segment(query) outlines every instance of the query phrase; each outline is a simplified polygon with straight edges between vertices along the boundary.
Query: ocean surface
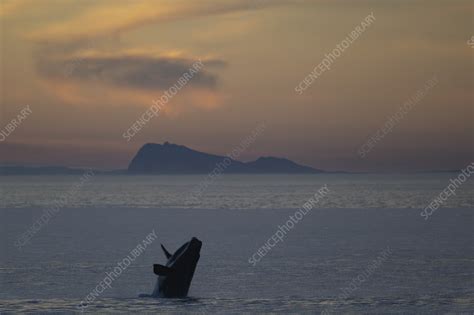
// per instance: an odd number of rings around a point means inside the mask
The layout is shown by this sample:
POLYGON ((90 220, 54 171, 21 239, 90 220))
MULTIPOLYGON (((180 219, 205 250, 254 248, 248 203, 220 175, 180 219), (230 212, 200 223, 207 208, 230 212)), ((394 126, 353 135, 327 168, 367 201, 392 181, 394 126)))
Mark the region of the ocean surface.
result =
MULTIPOLYGON (((66 197, 68 207, 117 207, 162 208, 227 209, 278 209, 299 207, 325 184, 332 193, 315 206, 321 208, 423 208, 449 184, 449 180, 456 177, 458 173, 424 173, 422 174, 356 174, 284 175, 223 175, 212 181, 206 175, 150 176, 112 176, 96 175, 81 183, 81 176, 0 176, 0 208, 47 207, 53 205, 55 200, 66 197), (195 191, 197 187, 202 187, 197 197, 195 191), (80 186, 78 190, 73 190, 75 186, 80 186), (70 194, 71 189, 78 193, 70 194)), ((474 182, 470 178, 445 203, 444 207, 474 207, 474 182)))
POLYGON ((445 188, 455 173, 434 174, 348 175, 225 175, 206 185, 202 195, 190 199, 193 189, 205 180, 205 176, 94 176, 79 186, 80 176, 0 176, 0 313, 80 313, 79 304, 152 230, 158 237, 84 312, 89 313, 200 313, 239 314, 243 313, 372 314, 474 314, 474 186, 472 180, 465 183, 426 221, 420 215, 421 210, 445 188), (166 262, 159 243, 173 251, 194 235, 204 242, 191 288, 187 299, 160 299, 138 298, 140 293, 152 293, 156 279, 151 265, 166 262), (324 184, 331 191, 254 265, 248 262, 251 256, 324 184), (36 232, 22 248, 15 247, 15 242, 58 200, 65 201, 54 216, 36 232), (378 259, 376 268, 368 269, 378 259), (382 261, 378 258, 389 250, 382 261))

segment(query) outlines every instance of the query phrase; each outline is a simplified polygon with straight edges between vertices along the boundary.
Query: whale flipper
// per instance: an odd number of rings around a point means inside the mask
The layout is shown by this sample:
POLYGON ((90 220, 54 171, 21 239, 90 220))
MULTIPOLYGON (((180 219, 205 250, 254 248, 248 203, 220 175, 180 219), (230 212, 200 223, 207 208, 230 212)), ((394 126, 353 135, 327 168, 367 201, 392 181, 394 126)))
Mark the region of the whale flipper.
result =
POLYGON ((163 250, 166 257, 168 259, 172 256, 166 249, 163 245, 164 244, 160 244, 162 249, 163 250))
POLYGON ((154 273, 159 276, 164 276, 169 275, 172 271, 173 273, 173 269, 159 264, 155 264, 153 265, 154 269, 154 273))

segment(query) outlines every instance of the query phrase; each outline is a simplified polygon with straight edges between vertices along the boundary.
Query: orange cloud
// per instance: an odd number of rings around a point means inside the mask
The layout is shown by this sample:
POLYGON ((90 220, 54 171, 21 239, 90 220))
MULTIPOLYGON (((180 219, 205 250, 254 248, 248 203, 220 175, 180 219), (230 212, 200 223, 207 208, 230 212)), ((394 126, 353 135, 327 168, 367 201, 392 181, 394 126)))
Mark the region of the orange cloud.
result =
POLYGON ((7 16, 13 14, 17 12, 22 8, 29 4, 30 1, 31 3, 31 0, 3 0, 1 1, 0 2, 0 16, 7 16))
POLYGON ((195 1, 178 1, 166 0, 152 1, 142 0, 128 1, 115 0, 100 2, 82 13, 68 20, 49 24, 30 33, 29 38, 41 42, 49 42, 53 41, 64 42, 82 40, 86 38, 94 38, 118 33, 147 24, 164 22, 178 19, 225 13, 242 10, 260 9, 270 6, 289 2, 281 0, 264 1, 260 0, 229 0, 220 2, 207 0, 195 1))

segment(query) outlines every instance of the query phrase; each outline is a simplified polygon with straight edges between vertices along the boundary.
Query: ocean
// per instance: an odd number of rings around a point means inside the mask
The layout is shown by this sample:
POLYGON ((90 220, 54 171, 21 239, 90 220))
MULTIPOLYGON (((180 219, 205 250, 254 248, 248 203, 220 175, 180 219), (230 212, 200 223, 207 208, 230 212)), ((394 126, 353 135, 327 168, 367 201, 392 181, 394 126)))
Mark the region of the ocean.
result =
MULTIPOLYGON (((0 208, 9 208, 47 207, 53 205, 56 200, 68 195, 75 186, 79 186, 78 191, 66 201, 69 208, 92 207, 111 207, 213 209, 284 209, 299 207, 321 187, 326 184, 331 191, 330 196, 321 200, 315 207, 320 208, 409 208, 416 209, 424 207, 449 184, 449 180, 457 176, 457 173, 422 173, 418 174, 328 174, 306 175, 223 175, 214 180, 205 175, 145 176, 115 176, 93 175, 83 182, 80 176, 0 176, 0 208)), ((474 208, 474 183, 469 179, 445 203, 444 207, 455 207, 474 208)))
POLYGON ((305 175, 224 175, 214 181, 203 175, 184 176, 118 176, 92 175, 85 180, 79 176, 0 176, 0 312, 61 313, 217 313, 224 314, 259 313, 357 314, 362 313, 421 314, 472 314, 474 310, 474 246, 473 235, 474 183, 469 179, 426 220, 420 213, 449 183, 456 173, 422 173, 418 174, 327 174, 305 175), (166 262, 159 243, 173 251, 195 235, 204 243, 188 299, 160 299, 138 298, 139 294, 152 292, 156 281, 152 265, 166 262), (105 277, 152 231, 158 236, 120 275, 112 284, 83 309, 80 305, 105 277), (319 199, 277 242, 268 242, 322 186, 330 192, 319 199), (50 208, 55 213, 41 223, 41 216, 50 208), (257 258, 257 263, 251 263, 251 257, 257 258))

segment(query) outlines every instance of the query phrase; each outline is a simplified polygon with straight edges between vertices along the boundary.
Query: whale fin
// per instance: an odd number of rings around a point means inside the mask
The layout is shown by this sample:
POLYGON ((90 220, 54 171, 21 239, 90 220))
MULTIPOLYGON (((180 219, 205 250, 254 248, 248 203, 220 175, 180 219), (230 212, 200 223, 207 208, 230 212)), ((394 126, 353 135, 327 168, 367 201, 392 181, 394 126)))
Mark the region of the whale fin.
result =
POLYGON ((163 245, 164 244, 160 244, 162 249, 163 250, 166 257, 168 260, 171 256, 171 255, 166 249, 163 245))
POLYGON ((154 264, 153 266, 154 270, 153 268, 155 274, 160 276, 164 276, 169 275, 172 271, 173 273, 173 269, 159 264, 154 264))

